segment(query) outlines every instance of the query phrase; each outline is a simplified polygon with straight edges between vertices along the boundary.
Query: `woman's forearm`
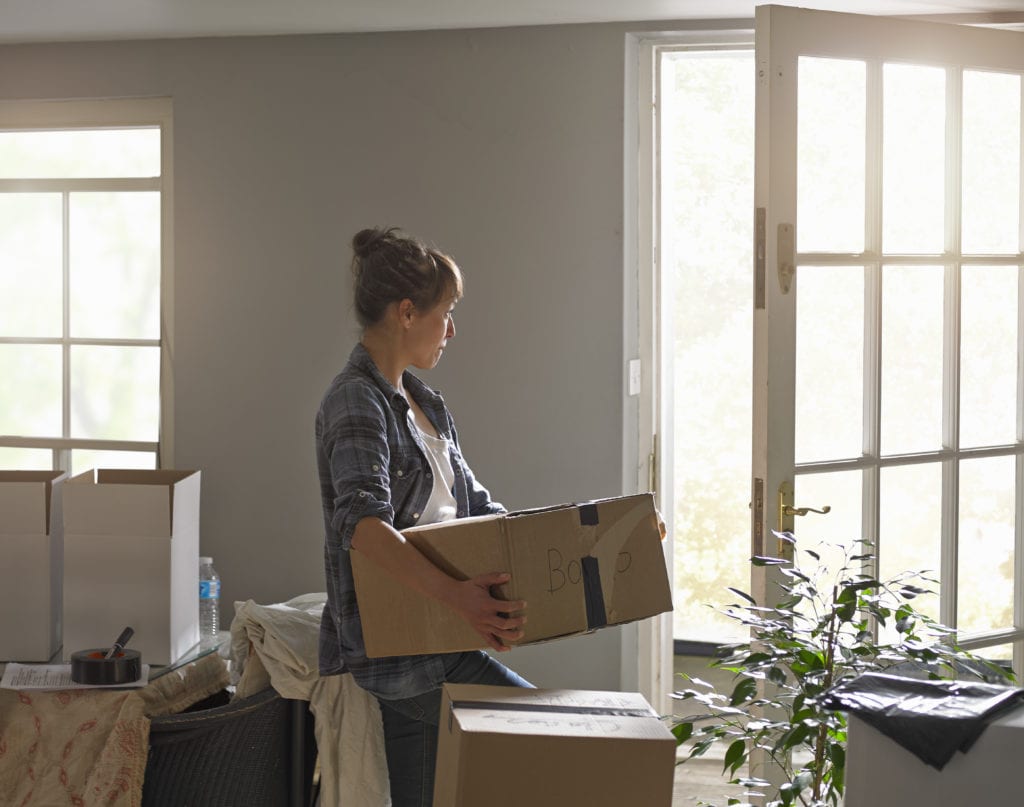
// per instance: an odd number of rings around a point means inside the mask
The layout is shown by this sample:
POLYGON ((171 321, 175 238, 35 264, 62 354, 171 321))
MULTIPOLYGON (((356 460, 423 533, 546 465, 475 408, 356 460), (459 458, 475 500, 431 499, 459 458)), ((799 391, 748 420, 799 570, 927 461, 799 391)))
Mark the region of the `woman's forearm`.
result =
POLYGON ((526 602, 500 600, 491 595, 491 587, 507 583, 511 577, 508 573, 496 571, 463 581, 456 580, 437 567, 390 525, 375 517, 368 516, 358 521, 352 539, 352 549, 364 555, 403 584, 450 607, 464 619, 496 650, 508 649, 508 642, 522 639, 526 602))
POLYGON ((443 602, 450 599, 458 582, 433 564, 398 532, 390 525, 376 517, 365 517, 358 522, 353 533, 351 546, 405 585, 425 595, 443 602))

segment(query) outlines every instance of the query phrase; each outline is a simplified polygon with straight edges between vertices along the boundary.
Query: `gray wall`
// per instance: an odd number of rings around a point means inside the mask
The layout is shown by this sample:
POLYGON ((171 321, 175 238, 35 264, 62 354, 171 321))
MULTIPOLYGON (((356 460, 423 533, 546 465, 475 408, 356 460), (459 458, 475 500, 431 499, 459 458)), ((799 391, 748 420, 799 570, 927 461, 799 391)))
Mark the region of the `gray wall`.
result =
MULTIPOLYGON (((349 239, 358 228, 376 224, 397 224, 451 252, 465 271, 467 292, 455 315, 458 334, 428 382, 441 389, 457 420, 464 449, 478 476, 510 509, 620 494, 623 462, 623 35, 637 26, 584 25, 474 31, 0 46, 0 99, 172 96, 174 107, 175 465, 203 469, 202 553, 212 555, 223 578, 224 621, 231 619, 233 600, 280 601, 304 592, 323 590, 322 537, 311 428, 318 400, 357 337, 348 281, 349 239)), ((619 687, 621 630, 609 629, 594 635, 513 651, 508 662, 542 686, 619 687)))

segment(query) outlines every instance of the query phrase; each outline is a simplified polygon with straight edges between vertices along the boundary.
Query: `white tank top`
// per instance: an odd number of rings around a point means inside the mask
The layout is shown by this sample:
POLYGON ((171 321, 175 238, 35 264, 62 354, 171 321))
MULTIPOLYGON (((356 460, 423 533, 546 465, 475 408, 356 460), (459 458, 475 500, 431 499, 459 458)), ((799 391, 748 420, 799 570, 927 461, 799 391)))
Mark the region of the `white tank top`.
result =
POLYGON ((433 483, 430 496, 417 523, 424 524, 440 522, 455 519, 457 514, 457 504, 452 491, 455 479, 450 456, 448 440, 426 433, 416 425, 410 412, 410 421, 417 430, 427 450, 427 457, 432 475, 433 483))

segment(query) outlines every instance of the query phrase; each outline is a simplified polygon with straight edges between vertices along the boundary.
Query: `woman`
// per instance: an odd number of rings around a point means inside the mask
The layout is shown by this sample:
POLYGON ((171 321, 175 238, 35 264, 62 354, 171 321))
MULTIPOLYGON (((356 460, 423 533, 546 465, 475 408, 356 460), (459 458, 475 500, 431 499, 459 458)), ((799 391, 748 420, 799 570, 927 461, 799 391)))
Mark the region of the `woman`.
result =
POLYGON ((392 229, 363 229, 352 238, 355 308, 363 333, 346 366, 327 389, 316 417, 316 448, 325 526, 325 562, 328 597, 320 634, 320 671, 324 676, 350 671, 358 684, 376 696, 381 706, 393 804, 397 807, 425 807, 432 802, 440 687, 445 681, 520 686, 531 685, 482 651, 370 659, 366 657, 349 553, 357 550, 408 586, 441 601, 461 615, 493 649, 501 651, 521 636, 526 602, 498 600, 491 595, 490 586, 508 582, 509 574, 498 571, 466 581, 455 580, 429 562, 399 532, 412 525, 504 511, 477 481, 463 459, 453 421, 440 395, 420 381, 408 368, 429 369, 437 364, 449 339, 456 335, 451 311, 462 294, 462 275, 452 258, 392 229))

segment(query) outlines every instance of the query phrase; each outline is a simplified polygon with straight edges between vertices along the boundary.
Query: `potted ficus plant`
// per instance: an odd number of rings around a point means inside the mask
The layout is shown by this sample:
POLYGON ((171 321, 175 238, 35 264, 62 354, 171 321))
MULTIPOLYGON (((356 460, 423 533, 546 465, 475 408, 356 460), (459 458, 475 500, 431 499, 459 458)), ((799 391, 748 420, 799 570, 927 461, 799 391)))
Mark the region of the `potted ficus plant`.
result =
MULTIPOLYGON (((991 681, 1012 681, 1012 674, 956 646, 954 632, 914 608, 913 599, 932 592, 923 586, 936 583, 922 572, 905 572, 883 582, 869 572, 875 564, 870 543, 862 540, 849 547, 826 545, 817 550, 797 548, 792 533, 776 533, 776 537, 794 547, 793 561, 774 557, 753 557, 750 562, 758 566, 777 566, 782 579, 775 603, 758 603, 750 594, 735 588, 728 589, 742 601, 716 610, 750 629, 750 641, 727 646, 711 665, 734 673, 731 691, 721 694, 703 680, 683 675, 689 687, 673 692, 673 698, 697 701, 706 711, 680 720, 673 728, 678 744, 689 744, 689 754, 682 762, 704 755, 714 744, 725 744, 723 772, 731 777, 730 782, 746 788, 746 798, 760 797, 768 807, 834 807, 841 803, 845 783, 846 715, 824 708, 818 700, 831 687, 865 672, 894 670, 932 678, 954 678, 969 675, 991 681), (745 768, 754 749, 760 749, 783 774, 781 786, 738 773, 745 768), (826 556, 839 558, 830 568, 826 556)), ((732 796, 725 804, 749 807, 749 802, 732 796)))

